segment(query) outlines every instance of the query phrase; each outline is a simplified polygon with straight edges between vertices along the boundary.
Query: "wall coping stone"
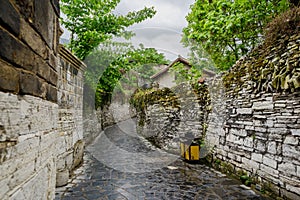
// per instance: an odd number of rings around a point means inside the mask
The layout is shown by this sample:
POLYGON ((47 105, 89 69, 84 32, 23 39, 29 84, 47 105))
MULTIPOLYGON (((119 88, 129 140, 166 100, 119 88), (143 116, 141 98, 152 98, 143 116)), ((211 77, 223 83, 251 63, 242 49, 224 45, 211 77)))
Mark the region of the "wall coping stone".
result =
POLYGON ((81 71, 83 71, 87 68, 86 64, 73 54, 71 51, 61 44, 59 44, 59 55, 67 61, 74 65, 74 67, 75 67, 81 71))

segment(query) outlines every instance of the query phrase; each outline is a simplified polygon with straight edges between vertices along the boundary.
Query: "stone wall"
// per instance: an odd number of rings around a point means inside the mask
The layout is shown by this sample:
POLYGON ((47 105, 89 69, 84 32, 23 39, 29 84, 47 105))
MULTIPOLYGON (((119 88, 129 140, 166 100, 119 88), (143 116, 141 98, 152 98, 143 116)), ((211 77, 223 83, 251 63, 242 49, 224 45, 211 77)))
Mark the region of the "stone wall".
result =
POLYGON ((299 146, 300 132, 300 94, 299 87, 300 77, 299 56, 300 36, 294 35, 290 37, 284 36, 275 44, 269 47, 262 46, 252 52, 247 56, 243 58, 226 74, 221 79, 220 77, 211 81, 209 90, 211 95, 213 109, 209 117, 209 125, 207 134, 207 138, 211 144, 215 144, 215 160, 220 160, 230 164, 232 169, 231 173, 236 173, 242 170, 246 172, 253 179, 253 185, 264 190, 268 189, 276 193, 280 196, 292 199, 299 199, 300 189, 300 150, 299 146))
MULTIPOLYGON (((195 97, 195 92, 192 88, 179 86, 172 89, 179 106, 170 106, 173 98, 167 98, 162 101, 148 103, 152 98, 149 94, 143 95, 144 109, 138 111, 138 122, 142 119, 143 123, 139 123, 140 133, 147 138, 155 136, 155 142, 161 148, 174 150, 178 147, 178 140, 188 132, 192 132, 195 138, 199 134, 206 133, 206 149, 210 149, 212 154, 212 165, 219 169, 238 177, 244 174, 248 177, 248 184, 264 192, 269 191, 284 198, 293 199, 299 199, 300 188, 300 85, 300 35, 296 34, 289 36, 284 35, 271 46, 262 45, 240 60, 227 72, 207 81, 209 96, 205 97, 207 88, 199 88, 202 92, 198 93, 198 98, 195 97)), ((136 107, 143 104, 139 103, 136 107)))
POLYGON ((84 110, 83 123, 83 139, 86 144, 87 145, 93 142, 96 137, 100 134, 102 130, 117 123, 124 121, 131 118, 135 117, 135 113, 133 112, 132 108, 129 103, 122 103, 117 101, 113 101, 108 105, 103 106, 103 109, 99 108, 96 110, 93 104, 93 102, 85 102, 83 110, 84 110))
POLYGON ((58 112, 58 131, 60 136, 56 144, 59 148, 57 159, 57 187, 66 184, 68 180, 69 174, 74 168, 80 164, 83 154, 83 148, 84 144, 83 140, 83 73, 86 67, 85 64, 73 56, 70 51, 60 45, 58 70, 59 74, 58 83, 58 103, 59 107, 58 112))
POLYGON ((138 129, 138 133, 146 138, 159 147, 170 152, 179 153, 179 141, 191 135, 194 138, 201 138, 205 133, 205 122, 206 122, 209 110, 209 103, 210 103, 206 84, 200 84, 198 90, 193 89, 188 83, 183 83, 170 89, 165 88, 161 89, 150 89, 148 94, 146 90, 146 97, 142 100, 138 98, 139 94, 133 97, 139 104, 132 104, 136 107, 137 113, 138 129), (144 105, 142 109, 139 108, 144 105))
POLYGON ((83 131, 84 129, 83 135, 83 139, 86 145, 88 145, 92 143, 96 137, 100 134, 102 130, 101 119, 101 114, 102 114, 101 110, 87 110, 89 111, 84 111, 83 118, 83 131))
POLYGON ((1 112, 0 119, 0 199, 54 199, 57 173, 65 169, 71 170, 76 164, 73 160, 80 160, 78 152, 82 149, 82 143, 78 142, 82 137, 81 111, 82 97, 82 75, 83 65, 74 57, 58 46, 60 28, 59 23, 59 4, 57 0, 46 1, 30 0, 25 1, 3 0, 0 4, 0 41, 1 45, 0 52, 0 108, 1 112), (59 63, 72 63, 73 66, 68 68, 64 71, 64 65, 59 63), (66 99, 62 98, 64 93, 66 99))

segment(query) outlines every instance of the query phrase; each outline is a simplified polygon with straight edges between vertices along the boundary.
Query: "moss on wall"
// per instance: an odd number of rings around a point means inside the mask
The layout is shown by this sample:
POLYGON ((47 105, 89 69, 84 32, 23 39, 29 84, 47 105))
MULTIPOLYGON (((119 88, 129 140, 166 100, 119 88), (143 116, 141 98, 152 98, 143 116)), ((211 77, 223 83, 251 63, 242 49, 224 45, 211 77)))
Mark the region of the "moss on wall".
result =
POLYGON ((224 86, 229 90, 233 89, 237 92, 244 88, 253 90, 253 93, 258 93, 263 91, 270 92, 287 92, 291 93, 297 90, 300 90, 300 41, 299 29, 300 21, 300 8, 294 7, 276 18, 266 27, 265 34, 266 39, 263 44, 259 46, 247 55, 239 60, 227 73, 223 78, 224 86), (247 85, 249 81, 253 83, 251 85, 247 85))
POLYGON ((157 88, 153 88, 149 89, 145 89, 145 90, 141 89, 137 89, 132 96, 130 100, 130 104, 135 108, 139 116, 139 118, 138 125, 143 126, 145 122, 146 113, 145 112, 148 106, 155 104, 159 104, 163 106, 163 107, 167 107, 180 108, 180 104, 179 103, 178 98, 174 92, 172 92, 169 88, 155 89, 157 88))

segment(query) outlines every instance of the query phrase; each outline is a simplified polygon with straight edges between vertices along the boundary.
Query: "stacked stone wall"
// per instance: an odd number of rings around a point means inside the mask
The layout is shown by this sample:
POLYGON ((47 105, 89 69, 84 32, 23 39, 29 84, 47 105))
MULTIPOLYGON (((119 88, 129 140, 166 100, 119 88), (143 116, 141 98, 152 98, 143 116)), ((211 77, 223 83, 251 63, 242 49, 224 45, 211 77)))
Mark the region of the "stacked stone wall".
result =
POLYGON ((145 104, 145 108, 141 111, 137 112, 138 132, 157 146, 165 150, 175 153, 179 153, 179 144, 180 140, 190 137, 197 138, 201 138, 205 133, 205 126, 209 110, 209 104, 210 102, 206 84, 201 84, 198 94, 189 83, 183 83, 170 89, 163 88, 148 94, 149 101, 142 102, 145 104), (161 94, 164 90, 169 91, 171 93, 161 94), (153 103, 150 99, 156 99, 153 103), (154 97, 158 95, 158 99, 154 97))
POLYGON ((101 132, 102 131, 101 118, 101 114, 102 116, 101 110, 87 110, 89 111, 84 111, 83 118, 83 131, 84 129, 83 135, 83 139, 86 145, 91 144, 95 139, 101 132))
MULTIPOLYGON (((238 177, 246 173, 248 177, 248 184, 263 192, 268 190, 281 197, 289 199, 299 199, 300 189, 300 64, 299 56, 300 52, 300 37, 297 33, 290 36, 283 35, 271 46, 260 46, 245 57, 240 60, 227 72, 207 81, 209 96, 205 96, 207 88, 201 88, 202 92, 199 96, 204 99, 199 102, 199 98, 193 97, 194 89, 178 87, 172 89, 179 103, 178 109, 171 106, 167 107, 159 102, 146 106, 145 112, 137 114, 139 122, 142 117, 144 123, 140 124, 141 133, 146 137, 156 136, 156 143, 162 148, 170 146, 174 149, 179 148, 172 144, 178 144, 178 138, 184 137, 185 133, 193 132, 195 138, 204 131, 207 125, 206 140, 206 145, 212 152, 212 165, 225 172, 238 177)), ((166 105, 171 101, 166 99, 166 105)))
POLYGON ((81 162, 83 154, 83 145, 84 147, 83 135, 83 73, 86 67, 84 63, 74 57, 71 52, 62 46, 60 47, 58 70, 59 74, 58 83, 58 103, 59 107, 58 112, 58 131, 60 136, 55 144, 59 146, 59 150, 57 158, 57 170, 56 185, 59 186, 66 184, 68 180, 71 171, 81 162))
POLYGON ((299 146, 300 130, 300 93, 299 89, 300 75, 299 59, 295 59, 299 56, 299 48, 300 44, 299 36, 294 35, 290 37, 284 37, 275 44, 266 50, 256 50, 248 56, 242 59, 225 75, 211 81, 209 90, 211 95, 213 109, 209 117, 207 137, 208 141, 215 146, 215 160, 220 160, 230 164, 233 169, 232 173, 236 173, 242 170, 246 172, 254 180, 254 185, 258 188, 268 189, 276 193, 280 196, 292 199, 298 199, 300 192, 300 150, 299 146))
POLYGON ((58 45, 60 31, 59 22, 59 2, 55 0, 48 1, 32 0, 23 1, 3 0, 0 4, 0 58, 0 186, 0 199, 53 199, 59 173, 63 169, 71 170, 79 161, 83 145, 80 141, 82 134, 81 106, 82 102, 82 75, 84 68, 82 63, 58 45), (63 62, 73 66, 63 71, 63 62), (65 105, 62 101, 63 93, 67 97, 65 105))

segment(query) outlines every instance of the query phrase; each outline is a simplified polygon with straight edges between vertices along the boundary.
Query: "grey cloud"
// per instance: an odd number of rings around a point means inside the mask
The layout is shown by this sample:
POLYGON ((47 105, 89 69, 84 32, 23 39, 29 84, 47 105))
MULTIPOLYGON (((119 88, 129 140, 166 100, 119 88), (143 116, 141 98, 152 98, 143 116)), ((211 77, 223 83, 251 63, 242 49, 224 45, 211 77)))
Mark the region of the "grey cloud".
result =
POLYGON ((124 14, 130 11, 141 9, 145 7, 153 6, 157 10, 157 14, 151 19, 146 20, 139 24, 134 25, 128 29, 135 31, 136 35, 132 40, 133 44, 137 44, 142 43, 147 47, 152 47, 156 48, 161 51, 170 51, 174 53, 165 53, 167 57, 172 60, 176 58, 178 54, 186 56, 188 50, 183 47, 180 42, 181 38, 182 30, 187 24, 185 17, 189 11, 190 5, 194 3, 194 0, 122 0, 117 9, 120 14, 124 14))
MULTIPOLYGON (((147 6, 147 7, 154 6, 157 11, 157 13, 152 19, 148 19, 138 24, 133 25, 128 29, 135 32, 136 36, 132 38, 132 43, 136 45, 143 43, 146 47, 150 47, 157 48, 160 52, 165 53, 166 57, 171 60, 175 59, 179 54, 186 57, 188 50, 183 47, 180 42, 181 38, 182 30, 187 24, 185 17, 189 11, 190 5, 194 3, 194 0, 121 0, 120 4, 117 7, 115 13, 125 14, 131 11, 142 9, 147 6)), ((69 38, 69 32, 65 30, 63 38, 69 38)))

